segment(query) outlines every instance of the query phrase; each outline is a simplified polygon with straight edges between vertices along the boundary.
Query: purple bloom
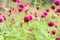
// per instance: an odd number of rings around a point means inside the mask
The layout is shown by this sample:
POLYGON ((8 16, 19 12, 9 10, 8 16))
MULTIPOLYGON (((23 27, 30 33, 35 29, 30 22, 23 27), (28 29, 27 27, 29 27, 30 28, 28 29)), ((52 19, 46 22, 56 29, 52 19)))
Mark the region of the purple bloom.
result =
POLYGON ((24 19, 25 22, 29 22, 30 21, 30 17, 29 16, 25 16, 24 19))
POLYGON ((38 15, 36 11, 34 14, 35 17, 38 17, 38 15))
POLYGON ((0 22, 3 22, 4 18, 0 16, 0 22))
POLYGON ((41 18, 45 18, 47 16, 45 14, 41 14, 41 18))
POLYGON ((47 16, 48 13, 46 11, 44 12, 42 13, 47 16))
POLYGON ((6 16, 3 16, 4 20, 6 20, 6 16))
POLYGON ((46 12, 49 12, 49 9, 47 7, 46 12))
POLYGON ((59 12, 60 12, 60 8, 57 8, 56 11, 59 12))
POLYGON ((54 4, 52 4, 51 7, 53 9, 55 9, 56 5, 54 4))
POLYGON ((50 21, 49 20, 48 25, 49 27, 54 26, 54 22, 50 21))
POLYGON ((0 12, 0 16, 2 13, 3 12, 0 12))
POLYGON ((23 10, 23 8, 18 8, 19 12, 22 12, 23 10))
POLYGON ((60 0, 54 0, 54 4, 56 5, 60 5, 60 0))
POLYGON ((26 13, 30 10, 28 9, 26 9, 25 12, 26 13))
POLYGON ((24 8, 24 4, 23 3, 19 3, 18 5, 20 8, 24 8))
POLYGON ((60 36, 58 36, 57 35, 56 40, 60 40, 60 36))
POLYGON ((56 30, 52 30, 51 32, 54 36, 56 34, 56 30))
POLYGON ((11 0, 14 2, 16 2, 16 0, 11 0))
POLYGON ((32 15, 27 15, 31 18, 29 19, 32 20, 32 15))
POLYGON ((36 9, 39 10, 40 8, 40 6, 36 6, 36 9))

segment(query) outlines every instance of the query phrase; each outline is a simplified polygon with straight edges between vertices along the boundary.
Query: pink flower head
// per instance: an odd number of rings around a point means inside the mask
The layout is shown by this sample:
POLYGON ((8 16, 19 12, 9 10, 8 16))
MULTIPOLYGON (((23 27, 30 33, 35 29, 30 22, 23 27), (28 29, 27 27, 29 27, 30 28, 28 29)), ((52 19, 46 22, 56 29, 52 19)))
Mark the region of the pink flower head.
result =
POLYGON ((38 13, 36 11, 34 14, 35 17, 38 17, 38 13))
POLYGON ((16 2, 18 0, 13 0, 11 1, 16 2))
POLYGON ((58 28, 58 26, 59 25, 55 24, 55 28, 58 28))
POLYGON ((51 7, 53 9, 55 9, 56 5, 54 4, 52 4, 51 7))
POLYGON ((39 10, 40 8, 40 6, 36 6, 36 9, 39 10))
POLYGON ((56 34, 56 30, 51 30, 51 32, 54 36, 56 34))
POLYGON ((54 22, 50 21, 49 20, 48 25, 49 27, 54 26, 54 22))
POLYGON ((58 36, 57 35, 56 40, 60 40, 60 36, 58 36))
POLYGON ((49 10, 50 9, 46 8, 46 12, 49 12, 49 10))
POLYGON ((24 4, 23 3, 19 3, 18 5, 20 8, 24 8, 24 4))
POLYGON ((0 12, 0 16, 2 13, 3 12, 0 12))
POLYGON ((26 9, 25 12, 26 13, 30 10, 28 9, 26 9))
POLYGON ((6 20, 6 16, 3 16, 4 20, 6 20))
POLYGON ((0 23, 3 22, 4 18, 0 16, 0 23))
POLYGON ((47 16, 45 14, 41 14, 41 18, 45 18, 47 16))
POLYGON ((10 13, 12 13, 12 10, 7 11, 10 13))
POLYGON ((43 14, 47 16, 48 12, 44 11, 46 12, 43 12, 43 14))
POLYGON ((20 12, 24 11, 22 10, 24 9, 19 7, 18 10, 20 12))
POLYGON ((29 19, 32 20, 32 15, 27 15, 31 18, 29 19))
POLYGON ((21 0, 17 0, 15 1, 19 3, 20 1, 21 0))
POLYGON ((60 13, 60 8, 57 8, 56 11, 60 13))
POLYGON ((54 4, 56 5, 60 5, 60 0, 54 0, 54 4))
POLYGON ((27 30, 32 31, 32 28, 27 28, 27 30))
POLYGON ((24 20, 25 22, 29 22, 30 21, 30 17, 28 16, 24 16, 24 20))

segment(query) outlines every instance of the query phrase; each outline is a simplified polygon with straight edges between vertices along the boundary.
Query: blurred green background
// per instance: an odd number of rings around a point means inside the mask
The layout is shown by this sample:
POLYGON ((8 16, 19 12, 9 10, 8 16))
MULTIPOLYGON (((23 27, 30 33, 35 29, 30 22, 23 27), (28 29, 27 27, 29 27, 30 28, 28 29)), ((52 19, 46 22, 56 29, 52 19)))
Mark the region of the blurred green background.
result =
MULTIPOLYGON (((21 0, 21 2, 25 3, 26 2, 30 2, 31 6, 32 5, 36 4, 34 5, 39 5, 43 4, 41 5, 52 4, 53 2, 53 0, 21 0)), ((1 0, 0 1, 1 4, 2 2, 5 3, 8 1, 8 2, 12 0, 1 0)))

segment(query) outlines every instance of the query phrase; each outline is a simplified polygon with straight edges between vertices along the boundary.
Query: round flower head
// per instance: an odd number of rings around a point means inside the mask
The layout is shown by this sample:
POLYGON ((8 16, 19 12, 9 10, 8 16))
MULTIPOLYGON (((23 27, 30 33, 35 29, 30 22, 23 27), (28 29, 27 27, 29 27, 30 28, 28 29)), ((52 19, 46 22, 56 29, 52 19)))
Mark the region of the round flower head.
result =
POLYGON ((52 30, 51 32, 54 36, 56 34, 56 30, 52 30))
POLYGON ((41 14, 41 18, 45 18, 47 16, 45 14, 41 14))
POLYGON ((54 22, 50 21, 49 20, 48 25, 49 27, 54 26, 54 22))
POLYGON ((44 12, 42 13, 47 16, 48 13, 46 11, 44 12))
POLYGON ((60 36, 58 36, 57 35, 56 40, 60 40, 60 36))
POLYGON ((6 20, 6 16, 3 16, 4 20, 6 20))
POLYGON ((38 13, 36 11, 34 14, 35 17, 38 17, 38 13))
POLYGON ((52 4, 51 7, 53 9, 55 9, 56 5, 54 4, 52 4))
POLYGON ((23 3, 19 3, 18 5, 20 8, 24 8, 24 4, 23 3))
POLYGON ((18 8, 18 11, 21 12, 23 11, 23 8, 18 8))
POLYGON ((17 0, 15 1, 19 3, 20 1, 21 0, 17 0))
POLYGON ((50 9, 46 8, 46 12, 49 12, 49 10, 50 9))
POLYGON ((54 4, 56 5, 60 5, 60 0, 54 0, 54 4))
POLYGON ((40 6, 36 6, 36 9, 39 10, 40 8, 40 6))
POLYGON ((0 12, 0 16, 2 13, 3 12, 0 12))
POLYGON ((60 8, 57 8, 56 11, 60 13, 60 8))
POLYGON ((32 31, 32 28, 27 28, 27 30, 32 31))
POLYGON ((27 15, 31 18, 29 19, 32 20, 32 15, 27 15))
POLYGON ((4 18, 0 16, 0 23, 3 22, 4 18))
POLYGON ((55 28, 58 28, 58 26, 59 25, 55 24, 55 28))
POLYGON ((28 16, 24 16, 24 20, 25 22, 29 22, 30 21, 30 17, 28 16))
POLYGON ((29 28, 30 31, 32 31, 32 28, 29 28))
POLYGON ((25 12, 26 13, 30 10, 28 9, 26 9, 25 12))
POLYGON ((11 1, 16 2, 18 0, 13 0, 11 1))

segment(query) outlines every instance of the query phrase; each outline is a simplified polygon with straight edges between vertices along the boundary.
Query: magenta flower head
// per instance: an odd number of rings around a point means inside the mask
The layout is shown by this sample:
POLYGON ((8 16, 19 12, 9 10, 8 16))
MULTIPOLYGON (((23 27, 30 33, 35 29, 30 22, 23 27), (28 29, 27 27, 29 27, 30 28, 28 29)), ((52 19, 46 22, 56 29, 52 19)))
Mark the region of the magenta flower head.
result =
POLYGON ((50 9, 46 8, 46 12, 49 12, 49 10, 50 9))
POLYGON ((57 35, 56 40, 60 40, 60 36, 58 36, 57 35))
POLYGON ((7 11, 11 14, 12 12, 12 10, 7 11))
POLYGON ((52 4, 51 7, 53 9, 55 9, 56 5, 54 4, 52 4))
POLYGON ((32 28, 27 28, 27 30, 32 31, 32 28))
POLYGON ((58 26, 59 25, 55 24, 55 28, 58 28, 58 26))
POLYGON ((18 0, 13 0, 11 1, 16 2, 18 0))
POLYGON ((40 6, 36 6, 36 9, 39 10, 40 8, 40 6))
POLYGON ((45 18, 47 16, 45 14, 41 14, 41 18, 45 18))
POLYGON ((34 14, 35 17, 38 17, 38 13, 36 11, 34 14))
POLYGON ((56 11, 60 13, 60 8, 57 8, 56 11))
POLYGON ((4 20, 6 20, 6 16, 3 16, 4 20))
POLYGON ((19 3, 18 5, 20 8, 24 8, 24 4, 23 3, 19 3))
POLYGON ((19 3, 20 1, 21 0, 17 0, 15 1, 19 3))
POLYGON ((0 16, 0 23, 3 22, 4 18, 0 16))
POLYGON ((43 14, 47 16, 48 12, 44 11, 46 12, 43 12, 43 14))
POLYGON ((54 4, 56 5, 60 5, 60 0, 54 0, 54 4))
POLYGON ((27 9, 26 8, 25 13, 28 13, 29 9, 27 9))
POLYGON ((50 21, 49 20, 48 25, 49 27, 54 26, 54 22, 50 21))
POLYGON ((32 20, 32 15, 27 15, 31 18, 29 19, 32 20))
POLYGON ((30 17, 28 16, 24 16, 24 20, 25 22, 29 22, 30 21, 30 17))
POLYGON ((51 30, 51 32, 54 36, 56 34, 56 30, 51 30))
POLYGON ((20 12, 24 11, 23 10, 23 8, 19 7, 18 10, 20 12))
POLYGON ((0 12, 0 16, 2 13, 3 12, 0 12))

